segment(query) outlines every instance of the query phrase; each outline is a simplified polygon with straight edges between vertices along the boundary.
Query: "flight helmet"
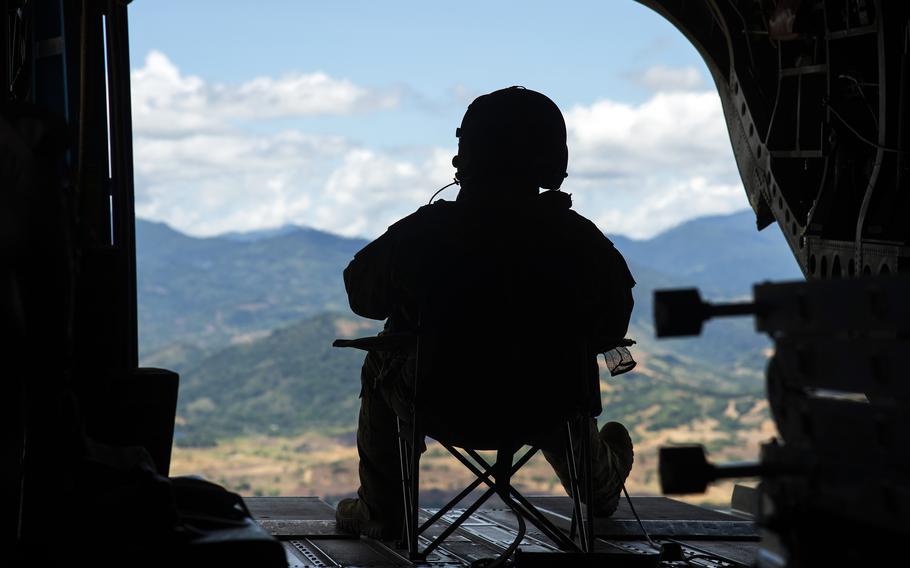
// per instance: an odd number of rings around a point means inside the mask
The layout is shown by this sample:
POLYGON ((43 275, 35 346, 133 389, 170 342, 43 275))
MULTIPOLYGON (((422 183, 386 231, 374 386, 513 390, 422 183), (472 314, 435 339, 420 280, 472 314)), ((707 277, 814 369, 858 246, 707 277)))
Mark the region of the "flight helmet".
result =
POLYGON ((568 155, 565 122, 561 112, 553 101, 541 93, 515 85, 478 97, 470 104, 456 133, 459 139, 458 153, 453 159, 453 164, 457 169, 456 178, 462 182, 514 180, 526 185, 530 184, 543 189, 558 189, 566 175, 568 155))

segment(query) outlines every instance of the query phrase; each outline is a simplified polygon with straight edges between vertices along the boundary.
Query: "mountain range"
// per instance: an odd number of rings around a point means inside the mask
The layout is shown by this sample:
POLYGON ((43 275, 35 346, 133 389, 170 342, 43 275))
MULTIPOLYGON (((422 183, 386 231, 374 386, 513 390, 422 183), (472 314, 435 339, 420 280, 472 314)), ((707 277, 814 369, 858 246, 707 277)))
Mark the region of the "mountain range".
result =
MULTIPOLYGON (((381 324, 359 318, 349 312, 341 276, 344 266, 367 241, 294 226, 264 231, 196 239, 160 223, 137 221, 137 246, 141 360, 144 365, 168 367, 181 372, 177 440, 181 445, 208 445, 221 438, 256 433, 294 433, 309 428, 349 431, 355 423, 361 352, 331 348, 332 338, 374 334, 381 324)), ((641 367, 609 390, 611 411, 628 420, 650 408, 659 408, 649 419, 661 425, 682 424, 713 408, 719 416, 731 400, 745 408, 755 406, 762 393, 762 372, 768 344, 747 319, 708 323, 701 338, 657 342, 651 323, 651 296, 655 288, 697 285, 707 298, 748 297, 752 282, 800 278, 799 270, 778 230, 756 231, 751 211, 695 219, 644 241, 610 236, 626 258, 636 279, 636 306, 629 334, 640 343, 633 349, 641 367)))
POLYGON ((765 280, 801 279, 802 275, 780 230, 774 225, 760 232, 756 228, 754 214, 747 210, 732 214, 701 217, 681 224, 646 240, 637 240, 619 236, 609 236, 616 246, 632 264, 671 276, 675 283, 698 287, 709 294, 717 297, 734 298, 749 295, 753 284, 765 280))
POLYGON ((231 234, 219 237, 197 238, 180 233, 164 224, 139 220, 136 225, 138 302, 140 318, 140 351, 147 354, 175 342, 187 342, 206 349, 216 348, 287 325, 321 312, 348 310, 340 273, 356 252, 367 243, 362 239, 349 239, 310 229, 301 228, 268 236, 231 234))
MULTIPOLYGON (((341 273, 354 254, 368 242, 364 239, 347 238, 308 228, 289 226, 269 230, 201 238, 185 235, 161 223, 138 220, 137 225, 137 254, 141 352, 149 354, 173 342, 188 342, 201 347, 216 348, 247 337, 254 337, 325 311, 348 312, 341 273)), ((748 296, 752 282, 800 278, 801 276, 781 234, 772 227, 758 233, 751 212, 745 211, 736 214, 705 217, 689 221, 647 240, 635 240, 620 236, 609 236, 627 260, 637 281, 635 319, 650 320, 650 295, 653 288, 689 285, 700 286, 707 297, 730 298, 748 296)))

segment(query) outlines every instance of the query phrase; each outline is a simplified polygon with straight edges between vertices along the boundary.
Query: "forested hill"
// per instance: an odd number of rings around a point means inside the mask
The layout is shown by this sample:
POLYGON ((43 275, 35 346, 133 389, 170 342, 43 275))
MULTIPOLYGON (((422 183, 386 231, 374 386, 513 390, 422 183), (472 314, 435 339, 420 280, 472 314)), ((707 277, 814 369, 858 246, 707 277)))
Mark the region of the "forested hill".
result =
MULTIPOLYGON (((235 340, 266 334, 271 330, 326 311, 348 312, 341 273, 356 251, 366 244, 366 240, 346 238, 307 228, 291 227, 250 233, 233 233, 211 238, 195 238, 180 233, 163 224, 139 220, 137 224, 138 281, 141 352, 147 355, 171 343, 187 343, 207 349, 222 347, 235 340)), ((773 226, 762 232, 755 231, 753 213, 746 211, 730 215, 695 219, 647 240, 634 240, 619 236, 610 236, 627 259, 639 284, 635 290, 637 319, 650 320, 650 295, 655 287, 694 285, 704 287, 706 295, 732 297, 747 295, 753 282, 801 277, 779 229, 773 226)))
MULTIPOLYGON (((341 314, 326 313, 275 331, 265 337, 247 343, 224 348, 188 366, 182 373, 176 442, 183 446, 211 445, 220 439, 259 434, 292 436, 311 430, 339 433, 353 431, 356 423, 363 351, 331 347, 333 338, 373 335, 379 327, 341 314)), ((648 425, 655 429, 676 428, 711 415, 717 418, 726 432, 755 427, 752 420, 739 421, 738 416, 747 414, 763 400, 763 377, 757 360, 723 364, 673 351, 654 350, 654 343, 647 340, 633 350, 640 364, 632 373, 611 379, 604 371, 605 418, 648 425), (731 417, 726 412, 732 403, 739 410, 731 417)), ((635 325, 631 334, 640 338, 647 332, 635 325)))
MULTIPOLYGON (((362 320, 349 313, 341 276, 344 266, 366 242, 299 227, 205 238, 188 237, 160 223, 137 222, 141 354, 143 364, 173 368, 181 373, 178 443, 207 444, 221 437, 266 432, 286 433, 308 428, 344 429, 353 427, 356 411, 361 353, 330 348, 332 338, 374 334, 380 323, 362 320)), ((642 363, 638 371, 611 390, 610 408, 626 420, 648 410, 650 419, 660 426, 685 424, 714 407, 733 404, 742 409, 752 408, 761 399, 761 373, 768 344, 748 320, 711 322, 701 338, 657 342, 651 330, 651 295, 654 288, 690 285, 702 286, 707 297, 745 296, 755 281, 800 278, 798 270, 777 227, 756 233, 751 212, 696 219, 645 241, 611 237, 627 259, 638 283, 635 289, 636 307, 630 335, 640 342, 635 351, 642 363)))
POLYGON ((340 274, 354 254, 367 242, 361 239, 349 239, 316 230, 299 228, 259 238, 255 235, 196 238, 182 234, 163 224, 139 220, 137 224, 137 263, 141 353, 149 354, 171 343, 188 343, 209 349, 223 346, 249 335, 262 334, 322 312, 348 310, 340 274))

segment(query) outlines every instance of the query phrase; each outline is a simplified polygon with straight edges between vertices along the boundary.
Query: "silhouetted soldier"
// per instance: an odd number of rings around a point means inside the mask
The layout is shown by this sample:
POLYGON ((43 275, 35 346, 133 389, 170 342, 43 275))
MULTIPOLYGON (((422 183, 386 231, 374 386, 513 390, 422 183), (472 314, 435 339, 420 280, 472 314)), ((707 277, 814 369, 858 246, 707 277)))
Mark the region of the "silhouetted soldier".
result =
MULTIPOLYGON (((622 256, 595 225, 571 210, 570 195, 557 191, 567 174, 566 126, 560 110, 547 96, 514 86, 479 97, 469 107, 458 130, 458 154, 453 161, 461 187, 455 202, 436 201, 392 225, 387 232, 360 251, 343 274, 352 311, 372 319, 386 319, 386 332, 416 330, 422 298, 434 292, 453 304, 453 310, 472 310, 481 317, 454 333, 468 335, 489 325, 500 325, 495 317, 508 313, 514 329, 563 327, 587 339, 625 337, 632 308, 633 279, 622 256), (446 278, 433 280, 426 273, 445 265, 446 278), (510 306, 500 308, 503 297, 510 306)), ((403 511, 395 416, 408 417, 414 360, 371 351, 364 361, 357 441, 360 460, 358 498, 341 500, 335 517, 342 530, 385 539, 399 537, 403 511)), ((595 512, 600 516, 612 515, 633 462, 632 442, 624 426, 610 421, 598 432, 592 418, 595 512)), ((564 448, 556 440, 543 453, 569 492, 564 448)), ((439 397, 466 410, 474 406, 470 391, 454 385, 439 397)), ((557 400, 565 377, 550 372, 545 387, 557 400)), ((595 354, 584 371, 597 381, 595 354)), ((462 349, 472 350, 470 341, 462 349)))

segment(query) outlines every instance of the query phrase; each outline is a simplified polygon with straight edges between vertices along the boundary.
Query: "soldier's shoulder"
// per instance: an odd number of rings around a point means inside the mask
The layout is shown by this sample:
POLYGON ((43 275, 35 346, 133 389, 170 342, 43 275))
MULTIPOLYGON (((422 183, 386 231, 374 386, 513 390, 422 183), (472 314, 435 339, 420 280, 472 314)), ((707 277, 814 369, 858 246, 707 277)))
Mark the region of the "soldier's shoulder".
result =
POLYGON ((596 243, 600 246, 605 246, 614 247, 613 243, 593 221, 573 210, 569 210, 564 213, 565 223, 570 226, 575 234, 582 238, 596 243))
POLYGON ((425 227, 432 226, 444 220, 452 217, 456 211, 455 203, 442 200, 438 200, 431 204, 423 206, 390 226, 389 230, 395 232, 403 232, 416 230, 420 230, 425 227))
POLYGON ((557 190, 552 190, 541 193, 538 198, 538 203, 547 216, 554 216, 559 219, 559 223, 577 235, 596 239, 602 242, 612 243, 592 221, 572 209, 572 199, 570 194, 557 190))

